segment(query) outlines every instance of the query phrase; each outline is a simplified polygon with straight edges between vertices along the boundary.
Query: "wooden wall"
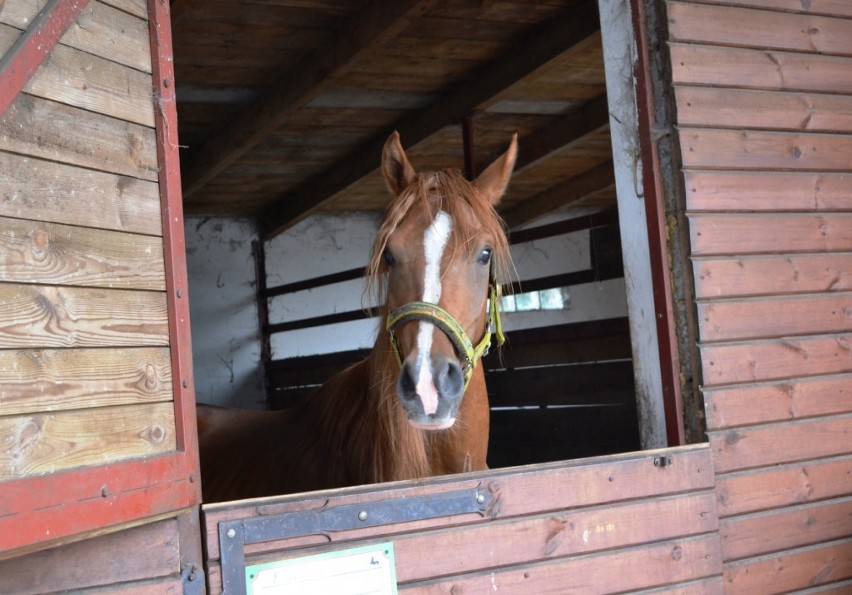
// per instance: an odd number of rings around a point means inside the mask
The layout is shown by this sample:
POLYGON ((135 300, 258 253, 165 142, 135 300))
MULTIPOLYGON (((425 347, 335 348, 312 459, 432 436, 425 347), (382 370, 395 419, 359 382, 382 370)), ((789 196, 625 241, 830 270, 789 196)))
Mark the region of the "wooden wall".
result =
POLYGON ((667 2, 670 45, 694 267, 708 431, 717 474, 717 494, 726 593, 780 592, 826 585, 831 593, 852 589, 852 350, 852 266, 852 3, 842 0, 704 0, 667 2))
MULTIPOLYGON (((0 121, 0 341, 0 441, 6 448, 0 459, 0 480, 170 451, 176 448, 159 189, 146 2, 92 2, 80 18, 84 26, 74 25, 0 121)), ((0 5, 0 53, 5 52, 37 13, 38 3, 13 1, 0 5)))
MULTIPOLYGON (((583 593, 638 592, 652 588, 654 593, 721 593, 721 566, 711 452, 706 445, 544 465, 531 469, 495 470, 462 479, 447 477, 425 482, 407 482, 383 486, 382 491, 359 488, 204 507, 202 523, 206 532, 210 594, 222 593, 222 573, 218 522, 262 518, 273 524, 274 515, 321 508, 344 520, 347 505, 366 506, 375 501, 395 499, 399 502, 423 496, 439 499, 456 490, 482 490, 494 497, 485 514, 468 513, 414 522, 326 532, 257 544, 246 548, 246 563, 251 565, 393 540, 399 593, 583 593), (654 462, 660 457, 670 456, 665 466, 654 462)), ((358 515, 358 507, 347 510, 350 515, 358 515)))
POLYGON ((0 591, 20 593, 94 589, 108 584, 117 593, 201 592, 204 588, 197 514, 200 497, 188 340, 185 267, 180 250, 183 240, 177 161, 177 143, 167 4, 137 0, 109 0, 85 2, 8 0, 0 3, 0 257, 0 561, 0 591), (45 31, 63 31, 63 17, 71 24, 55 46, 45 31), (18 75, 46 54, 31 79, 18 75), (111 556, 110 552, 132 552, 132 556, 111 556))
POLYGON ((205 586, 202 568, 181 567, 180 559, 187 549, 192 549, 199 529, 196 513, 194 521, 187 516, 167 519, 135 527, 116 533, 95 537, 63 546, 40 551, 30 555, 0 562, 0 576, 3 584, 2 592, 17 595, 72 592, 78 595, 105 593, 128 595, 159 595, 202 594, 205 586))

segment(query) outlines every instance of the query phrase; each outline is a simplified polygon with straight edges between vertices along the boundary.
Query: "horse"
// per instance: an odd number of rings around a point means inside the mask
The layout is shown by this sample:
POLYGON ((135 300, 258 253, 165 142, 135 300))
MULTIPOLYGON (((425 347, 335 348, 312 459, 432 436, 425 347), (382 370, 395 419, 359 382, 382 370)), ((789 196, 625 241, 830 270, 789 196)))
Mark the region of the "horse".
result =
POLYGON ((499 342, 503 342, 499 322, 499 288, 507 280, 511 264, 505 226, 494 209, 507 188, 517 153, 517 135, 513 136, 507 150, 471 182, 456 170, 416 173, 405 152, 396 131, 385 141, 380 167, 392 199, 380 226, 367 269, 367 292, 377 300, 380 319, 385 321, 367 358, 333 376, 300 405, 287 410, 253 411, 198 405, 198 420, 203 502, 213 502, 278 495, 487 469, 486 459, 489 430, 489 407, 483 368, 476 363, 488 349, 495 331, 499 342))

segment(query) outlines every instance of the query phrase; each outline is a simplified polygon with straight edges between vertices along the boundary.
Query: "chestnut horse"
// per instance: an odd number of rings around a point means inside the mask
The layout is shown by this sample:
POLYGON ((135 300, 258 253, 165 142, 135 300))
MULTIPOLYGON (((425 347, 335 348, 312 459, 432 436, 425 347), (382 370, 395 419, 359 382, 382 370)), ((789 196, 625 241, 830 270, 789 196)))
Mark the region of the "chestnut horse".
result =
POLYGON ((377 297, 386 329, 380 332, 369 357, 332 377, 301 406, 282 411, 246 411, 199 405, 199 438, 204 502, 214 502, 389 481, 485 469, 489 426, 489 408, 483 369, 476 363, 490 345, 493 326, 498 325, 499 285, 506 280, 509 261, 508 244, 503 225, 494 208, 507 187, 517 152, 517 136, 513 137, 508 150, 471 183, 454 170, 417 174, 401 146, 398 133, 393 133, 384 146, 381 169, 393 197, 373 248, 368 269, 368 287, 377 297))

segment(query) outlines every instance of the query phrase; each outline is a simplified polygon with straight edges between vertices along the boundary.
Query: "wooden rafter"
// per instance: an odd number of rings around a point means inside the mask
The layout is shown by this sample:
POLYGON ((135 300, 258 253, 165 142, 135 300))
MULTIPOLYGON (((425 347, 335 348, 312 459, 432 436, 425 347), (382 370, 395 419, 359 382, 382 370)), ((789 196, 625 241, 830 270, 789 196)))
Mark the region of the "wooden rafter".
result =
MULTIPOLYGON (((404 117, 393 126, 401 134, 407 146, 413 146, 452 123, 457 123, 501 92, 598 30, 600 26, 593 2, 585 1, 582 6, 568 12, 531 31, 495 60, 480 66, 463 82, 452 88, 424 109, 404 117)), ((317 210, 335 195, 377 169, 379 155, 386 138, 391 131, 387 130, 355 149, 320 175, 316 176, 294 192, 280 197, 259 216, 262 237, 269 239, 317 210)))
POLYGON ((329 87, 334 77, 343 73, 362 56, 369 53, 377 46, 397 34, 409 24, 411 19, 427 10, 436 0, 402 1, 374 0, 367 5, 338 36, 335 45, 319 47, 302 61, 299 67, 283 76, 257 100, 230 119, 227 125, 205 143, 194 157, 184 176, 184 198, 194 194, 263 139, 295 109, 305 106, 329 87))
POLYGON ((614 173, 612 161, 607 161, 566 181, 527 199, 500 213, 510 230, 530 222, 561 207, 577 202, 599 192, 614 187, 614 173))

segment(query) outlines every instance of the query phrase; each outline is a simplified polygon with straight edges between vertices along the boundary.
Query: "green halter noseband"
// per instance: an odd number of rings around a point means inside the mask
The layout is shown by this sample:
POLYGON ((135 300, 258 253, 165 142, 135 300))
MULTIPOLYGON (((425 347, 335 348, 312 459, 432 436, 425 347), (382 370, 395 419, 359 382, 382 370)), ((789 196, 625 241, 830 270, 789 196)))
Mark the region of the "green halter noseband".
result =
POLYGON ((442 330, 452 342, 463 361, 463 370, 465 381, 464 388, 466 390, 478 361, 488 353, 491 344, 492 332, 496 335, 498 346, 502 345, 505 340, 499 314, 499 301, 503 290, 493 274, 489 287, 489 306, 484 335, 478 344, 474 346, 464 330, 451 314, 436 304, 419 301, 407 303, 389 314, 386 323, 386 328, 390 334, 391 345, 401 368, 404 361, 394 334, 395 329, 404 323, 414 320, 430 322, 442 330))

